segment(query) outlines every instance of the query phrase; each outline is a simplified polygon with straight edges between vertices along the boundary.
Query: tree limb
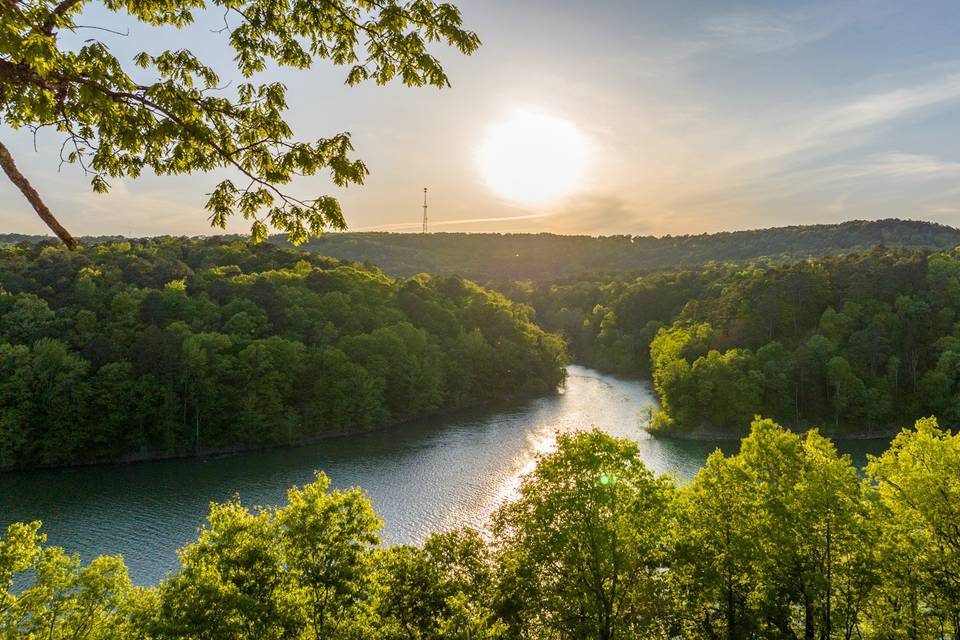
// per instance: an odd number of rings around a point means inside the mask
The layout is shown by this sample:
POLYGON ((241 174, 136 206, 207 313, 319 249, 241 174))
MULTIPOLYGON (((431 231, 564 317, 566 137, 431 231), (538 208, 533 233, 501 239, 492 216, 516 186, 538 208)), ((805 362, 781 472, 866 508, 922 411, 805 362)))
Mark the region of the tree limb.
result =
POLYGON ((78 243, 72 236, 58 221, 42 200, 27 178, 20 172, 6 146, 0 141, 0 166, 8 177, 19 189, 33 207, 39 216, 48 226, 64 243, 70 250, 74 250, 78 247, 78 243))
POLYGON ((71 10, 75 6, 85 0, 64 0, 58 5, 57 5, 49 15, 41 28, 41 33, 48 35, 52 35, 58 20, 71 10))

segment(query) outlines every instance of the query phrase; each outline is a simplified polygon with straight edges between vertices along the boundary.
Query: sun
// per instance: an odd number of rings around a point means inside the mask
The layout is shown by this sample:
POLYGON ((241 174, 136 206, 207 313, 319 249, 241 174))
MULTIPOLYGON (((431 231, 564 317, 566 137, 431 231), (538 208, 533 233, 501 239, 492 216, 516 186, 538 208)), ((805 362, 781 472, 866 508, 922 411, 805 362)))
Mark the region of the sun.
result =
POLYGON ((585 137, 573 122, 538 112, 518 111, 507 119, 490 127, 478 151, 478 158, 481 174, 491 189, 501 196, 517 203, 528 204, 544 203, 576 191, 587 162, 587 145, 585 137))

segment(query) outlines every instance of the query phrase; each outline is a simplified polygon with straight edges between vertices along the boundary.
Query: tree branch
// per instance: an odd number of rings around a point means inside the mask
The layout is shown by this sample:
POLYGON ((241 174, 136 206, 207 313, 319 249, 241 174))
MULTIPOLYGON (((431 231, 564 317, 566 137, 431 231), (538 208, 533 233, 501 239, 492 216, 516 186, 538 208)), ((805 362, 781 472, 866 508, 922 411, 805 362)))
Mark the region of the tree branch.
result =
POLYGON ((41 33, 48 35, 52 34, 56 26, 58 19, 64 15, 76 5, 85 0, 64 0, 58 5, 57 5, 47 18, 41 28, 41 33))
POLYGON ((15 15, 19 17, 24 14, 18 4, 17 0, 0 0, 0 13, 6 13, 11 15, 15 15))
POLYGON ((33 207, 39 216, 48 226, 64 243, 70 250, 74 250, 78 247, 78 243, 72 236, 58 221, 42 200, 37 192, 32 186, 29 181, 19 170, 5 145, 0 141, 0 166, 8 177, 19 189, 33 207))

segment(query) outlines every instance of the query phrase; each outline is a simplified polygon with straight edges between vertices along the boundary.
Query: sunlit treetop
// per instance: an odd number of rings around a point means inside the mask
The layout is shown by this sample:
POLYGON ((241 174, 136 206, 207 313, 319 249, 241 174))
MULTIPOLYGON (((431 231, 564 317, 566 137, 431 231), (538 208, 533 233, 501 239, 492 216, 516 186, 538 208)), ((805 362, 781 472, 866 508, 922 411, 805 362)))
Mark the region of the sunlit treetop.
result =
MULTIPOLYGON (((264 240, 269 225, 285 233, 296 244, 328 227, 346 228, 338 200, 325 194, 303 201, 282 189, 295 178, 327 171, 337 186, 362 183, 368 168, 353 158, 349 132, 311 141, 297 141, 285 119, 287 87, 279 83, 254 81, 253 76, 276 66, 307 69, 319 58, 347 68, 346 82, 351 85, 370 80, 382 85, 397 79, 409 86, 448 87, 449 79, 428 46, 438 41, 469 55, 480 45, 476 34, 463 28, 459 10, 453 5, 420 0, 104 0, 102 6, 150 26, 181 28, 193 22, 195 11, 223 11, 224 25, 219 35, 233 49, 239 83, 225 82, 218 73, 187 49, 138 53, 132 61, 119 61, 98 37, 103 28, 78 18, 91 0, 0 0, 0 113, 6 125, 35 131, 49 126, 64 135, 60 161, 79 164, 90 177, 94 191, 107 192, 112 178, 138 177, 145 168, 163 176, 226 168, 235 174, 214 187, 206 203, 212 225, 223 228, 228 217, 238 213, 250 222, 253 239, 264 240), (64 31, 80 32, 86 38, 81 47, 67 48, 57 36, 64 31), (154 78, 145 84, 133 78, 132 66, 140 67, 135 76, 154 78)), ((76 243, 58 223, 0 143, 0 165, 42 217, 71 249, 76 243)))

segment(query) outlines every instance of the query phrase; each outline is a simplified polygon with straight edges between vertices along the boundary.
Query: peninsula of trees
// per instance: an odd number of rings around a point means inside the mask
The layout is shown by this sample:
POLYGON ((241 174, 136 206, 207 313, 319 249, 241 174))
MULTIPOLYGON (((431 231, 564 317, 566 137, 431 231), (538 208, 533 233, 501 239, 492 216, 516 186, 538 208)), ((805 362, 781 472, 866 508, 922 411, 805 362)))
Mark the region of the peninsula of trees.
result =
POLYGON ((49 243, 9 245, 0 250, 0 469, 186 454, 211 450, 285 443, 373 428, 406 418, 524 394, 554 390, 564 377, 565 352, 562 340, 533 324, 530 309, 460 278, 419 276, 397 281, 374 269, 265 244, 255 245, 243 241, 162 239, 85 245, 74 253, 49 243))
POLYGON ((740 434, 755 414, 766 415, 800 430, 817 426, 839 434, 855 432, 888 435, 897 426, 931 414, 956 425, 960 415, 960 253, 877 248, 867 252, 781 264, 718 265, 702 269, 651 274, 637 278, 574 280, 567 283, 512 286, 507 294, 535 306, 539 323, 567 335, 575 360, 622 374, 651 377, 663 407, 652 426, 675 434, 740 434))
POLYGON ((422 546, 378 547, 380 522, 361 490, 332 491, 322 473, 311 485, 289 490, 287 506, 251 510, 236 501, 214 505, 197 540, 180 551, 180 567, 154 587, 133 587, 121 557, 99 557, 85 565, 59 548, 45 546, 39 522, 13 524, 0 539, 0 637, 57 640, 319 640, 323 638, 382 640, 608 640, 665 639, 952 640, 960 631, 960 440, 927 418, 899 435, 884 454, 868 462, 865 477, 816 430, 800 437, 767 420, 756 420, 736 456, 715 452, 692 481, 679 486, 646 470, 635 442, 615 439, 596 431, 560 436, 556 450, 541 457, 535 470, 524 478, 516 497, 494 514, 488 537, 468 528, 433 534, 422 546))

